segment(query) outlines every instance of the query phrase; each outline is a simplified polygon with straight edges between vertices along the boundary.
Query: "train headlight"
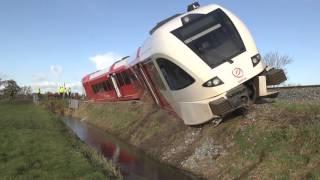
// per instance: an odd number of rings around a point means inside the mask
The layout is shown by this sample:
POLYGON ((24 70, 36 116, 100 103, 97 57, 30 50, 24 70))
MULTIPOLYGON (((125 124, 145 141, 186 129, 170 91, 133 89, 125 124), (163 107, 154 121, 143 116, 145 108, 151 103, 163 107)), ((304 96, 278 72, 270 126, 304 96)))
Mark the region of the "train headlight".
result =
POLYGON ((184 18, 183 16, 183 21, 185 24, 189 22, 190 20, 191 19, 187 16, 185 16, 184 18))
POLYGON ((224 84, 222 80, 221 80, 217 77, 215 77, 211 79, 203 84, 203 87, 213 87, 218 86, 222 84, 224 84))
POLYGON ((258 54, 252 57, 251 58, 253 66, 254 68, 261 60, 261 56, 262 55, 258 54))

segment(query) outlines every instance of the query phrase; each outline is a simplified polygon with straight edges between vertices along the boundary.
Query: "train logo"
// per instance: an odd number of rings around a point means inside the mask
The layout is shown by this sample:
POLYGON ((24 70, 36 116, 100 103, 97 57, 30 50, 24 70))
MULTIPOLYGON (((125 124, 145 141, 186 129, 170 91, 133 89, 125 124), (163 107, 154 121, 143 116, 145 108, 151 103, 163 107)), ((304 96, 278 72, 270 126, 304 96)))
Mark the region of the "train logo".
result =
POLYGON ((233 69, 232 73, 235 77, 239 78, 243 77, 244 74, 242 69, 240 68, 236 68, 234 69, 233 69))

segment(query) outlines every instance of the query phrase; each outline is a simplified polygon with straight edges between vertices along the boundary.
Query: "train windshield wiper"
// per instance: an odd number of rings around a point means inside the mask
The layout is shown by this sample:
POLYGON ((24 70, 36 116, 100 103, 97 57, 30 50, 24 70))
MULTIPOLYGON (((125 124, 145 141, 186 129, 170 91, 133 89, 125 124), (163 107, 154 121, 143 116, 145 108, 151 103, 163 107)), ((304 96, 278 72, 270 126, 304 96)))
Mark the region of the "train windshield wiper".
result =
POLYGON ((218 29, 223 26, 220 25, 222 24, 217 24, 213 26, 193 36, 185 40, 184 43, 187 44, 204 36, 209 33, 218 29))

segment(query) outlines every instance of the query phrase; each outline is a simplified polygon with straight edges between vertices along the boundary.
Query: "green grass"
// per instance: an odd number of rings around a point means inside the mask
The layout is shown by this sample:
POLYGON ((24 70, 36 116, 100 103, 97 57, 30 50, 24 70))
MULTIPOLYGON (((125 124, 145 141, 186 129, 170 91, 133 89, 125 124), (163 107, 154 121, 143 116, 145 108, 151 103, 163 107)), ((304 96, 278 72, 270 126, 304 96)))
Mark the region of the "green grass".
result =
POLYGON ((274 107, 282 109, 290 112, 299 113, 306 113, 312 115, 318 115, 320 111, 320 102, 311 102, 305 103, 307 102, 297 103, 290 103, 282 101, 278 101, 274 104, 273 105, 274 107))
MULTIPOLYGON (((112 104, 103 104, 95 106, 90 104, 91 105, 86 106, 88 112, 90 112, 90 120, 97 124, 102 123, 100 124, 105 124, 107 120, 109 128, 113 130, 115 132, 121 132, 125 131, 131 127, 134 123, 140 120, 139 118, 141 118, 141 114, 138 113, 142 113, 140 109, 135 111, 130 109, 130 105, 123 103, 116 103, 112 104)), ((133 108, 136 105, 132 105, 133 108)))
MULTIPOLYGON (((244 167, 239 166, 235 166, 232 170, 234 176, 248 177, 250 175, 259 174, 264 177, 268 177, 272 179, 299 179, 303 178, 320 179, 320 119, 316 119, 315 117, 320 114, 320 111, 315 111, 320 107, 315 104, 287 104, 282 102, 275 104, 275 107, 288 111, 291 113, 296 113, 298 118, 302 118, 301 123, 297 124, 292 124, 288 123, 284 125, 276 126, 272 126, 266 129, 262 129, 257 126, 249 126, 243 130, 239 130, 235 137, 235 142, 240 151, 234 155, 237 162, 247 162, 248 166, 244 167), (248 173, 243 171, 248 169, 248 173), (304 113, 304 117, 300 115, 304 113)), ((286 117, 284 114, 280 119, 286 117)))
POLYGON ((112 165, 101 156, 81 142, 73 135, 70 132, 58 118, 41 108, 28 103, 8 103, 0 102, 0 177, 6 179, 107 179, 116 179, 116 172, 112 165))
POLYGON ((88 116, 90 119, 90 123, 91 123, 101 128, 111 130, 113 134, 114 134, 121 138, 125 138, 127 137, 134 138, 133 142, 139 143, 143 142, 153 136, 160 132, 162 127, 164 128, 167 126, 160 121, 165 118, 163 113, 149 105, 144 105, 140 103, 134 103, 120 102, 118 103, 96 104, 89 104, 85 105, 85 111, 88 112, 88 116), (136 133, 137 129, 139 129, 139 133, 136 133), (148 121, 148 123, 142 123, 148 121), (142 125, 145 128, 141 128, 142 125))
POLYGON ((64 115, 65 113, 66 108, 68 108, 68 99, 44 99, 44 97, 41 101, 41 105, 48 110, 54 113, 61 114, 59 115, 64 115))

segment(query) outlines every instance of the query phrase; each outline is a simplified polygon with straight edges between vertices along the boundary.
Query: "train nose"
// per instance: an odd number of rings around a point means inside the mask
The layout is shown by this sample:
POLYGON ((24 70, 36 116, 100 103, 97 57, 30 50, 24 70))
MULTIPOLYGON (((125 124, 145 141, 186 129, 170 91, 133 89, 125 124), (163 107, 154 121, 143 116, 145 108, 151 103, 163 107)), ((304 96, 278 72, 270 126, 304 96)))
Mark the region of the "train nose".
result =
POLYGON ((226 94, 226 98, 221 98, 215 101, 209 103, 213 114, 221 116, 223 116, 232 111, 241 107, 245 107, 249 105, 249 101, 250 99, 248 93, 248 89, 243 85, 241 85, 231 90, 226 94))

